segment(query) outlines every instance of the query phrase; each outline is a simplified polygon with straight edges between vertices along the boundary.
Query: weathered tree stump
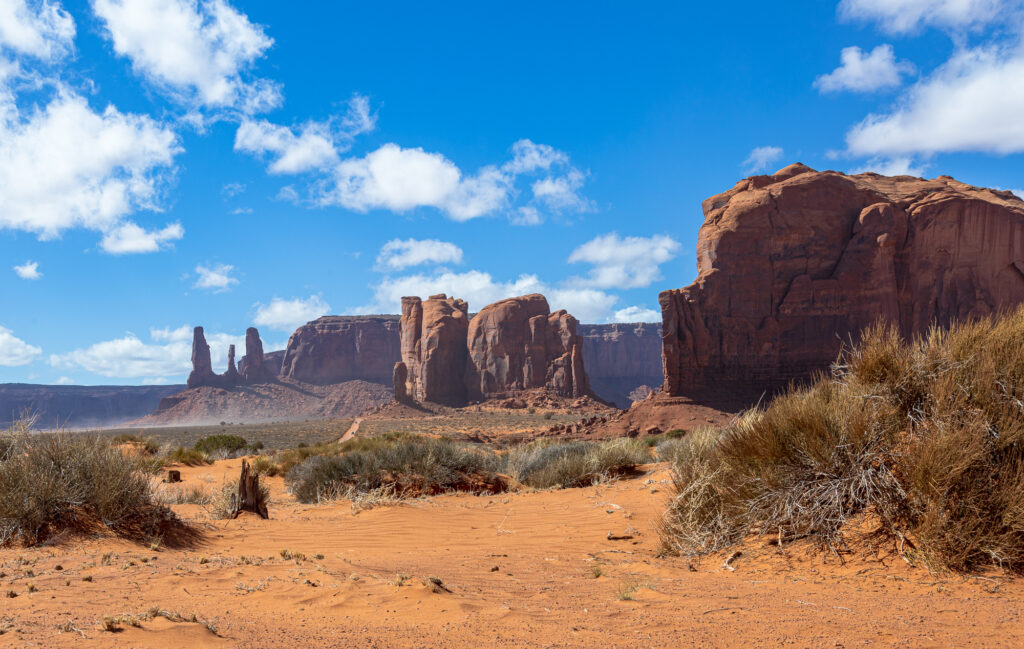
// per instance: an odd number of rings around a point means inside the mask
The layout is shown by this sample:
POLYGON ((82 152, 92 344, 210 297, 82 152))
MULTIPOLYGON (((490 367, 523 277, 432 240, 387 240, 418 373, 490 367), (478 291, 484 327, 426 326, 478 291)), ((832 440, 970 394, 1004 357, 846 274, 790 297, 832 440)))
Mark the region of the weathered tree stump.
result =
POLYGON ((233 498, 234 504, 232 518, 236 518, 241 512, 246 511, 254 513, 265 519, 269 518, 267 507, 259 485, 259 475, 250 471, 249 463, 243 458, 237 493, 233 498))
POLYGON ((181 482, 181 474, 179 470, 172 470, 168 470, 166 480, 167 483, 176 483, 181 482))

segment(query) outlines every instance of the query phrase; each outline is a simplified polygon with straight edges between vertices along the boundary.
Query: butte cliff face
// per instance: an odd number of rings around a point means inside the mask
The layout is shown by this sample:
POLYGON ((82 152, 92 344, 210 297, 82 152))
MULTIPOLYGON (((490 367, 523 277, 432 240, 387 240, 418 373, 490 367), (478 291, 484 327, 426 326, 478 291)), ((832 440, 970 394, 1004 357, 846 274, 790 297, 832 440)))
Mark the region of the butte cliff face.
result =
POLYGON ((661 324, 657 323, 615 323, 600 325, 578 325, 578 331, 583 341, 582 354, 591 389, 601 398, 613 402, 621 408, 628 408, 632 401, 630 394, 643 386, 655 389, 663 384, 661 348, 662 344, 661 324))
POLYGON ((843 341, 855 340, 859 331, 881 318, 897 325, 905 336, 924 332, 931 323, 948 324, 951 320, 981 316, 1024 301, 1024 202, 1009 192, 972 187, 943 175, 933 180, 817 171, 796 163, 770 176, 754 176, 703 203, 705 219, 697 240, 698 278, 689 287, 662 292, 664 389, 669 396, 727 381, 763 385, 805 376, 832 363, 843 341))
POLYGON ((449 405, 463 405, 467 399, 467 391, 464 379, 468 357, 466 344, 469 322, 468 306, 465 301, 439 294, 422 301, 419 297, 402 297, 402 313, 400 323, 401 347, 401 362, 395 368, 396 398, 431 402, 449 405), (398 385, 404 377, 404 388, 398 385))
POLYGON ((582 340, 577 332, 578 321, 564 310, 552 313, 544 296, 538 293, 499 301, 482 309, 469 323, 466 343, 469 361, 466 373, 467 396, 473 400, 509 396, 520 390, 545 388, 557 396, 578 397, 590 394, 582 353, 582 340))
POLYGON ((299 327, 289 339, 280 370, 280 377, 312 383, 326 384, 357 379, 391 385, 394 366, 401 358, 399 334, 399 318, 395 316, 325 316, 299 327))

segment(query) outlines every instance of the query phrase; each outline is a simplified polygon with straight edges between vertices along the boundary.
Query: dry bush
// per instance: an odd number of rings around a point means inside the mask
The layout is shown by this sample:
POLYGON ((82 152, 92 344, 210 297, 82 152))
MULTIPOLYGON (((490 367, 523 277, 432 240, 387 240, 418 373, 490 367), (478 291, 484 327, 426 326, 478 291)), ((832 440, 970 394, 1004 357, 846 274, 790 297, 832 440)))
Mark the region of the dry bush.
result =
POLYGON ((644 442, 630 439, 620 439, 600 444, 594 442, 541 440, 512 449, 506 456, 507 471, 521 483, 536 488, 564 488, 585 486, 606 478, 621 474, 650 461, 649 447, 644 442))
POLYGON ((346 496, 352 493, 366 493, 392 484, 398 496, 432 494, 458 489, 475 490, 493 485, 500 460, 495 453, 446 439, 403 435, 399 436, 357 439, 338 446, 343 454, 336 456, 314 455, 290 470, 286 476, 288 486, 300 502, 309 503, 346 496))
POLYGON ((831 375, 820 377, 809 387, 790 390, 762 410, 750 412, 715 437, 685 438, 672 450, 675 494, 662 523, 662 537, 667 551, 682 554, 703 554, 734 544, 752 533, 782 538, 810 537, 835 550, 842 546, 844 523, 864 511, 876 515, 887 533, 911 543, 928 561, 967 570, 989 562, 1020 571, 1024 560, 1024 308, 1002 316, 930 330, 927 335, 906 343, 891 327, 877 326, 866 330, 859 345, 845 353, 831 375))
POLYGON ((63 529, 80 528, 101 524, 116 531, 124 525, 155 513, 149 478, 138 469, 136 462, 123 454, 107 440, 92 435, 60 433, 30 434, 25 425, 21 424, 0 434, 0 543, 17 540, 27 543, 38 542, 63 529))

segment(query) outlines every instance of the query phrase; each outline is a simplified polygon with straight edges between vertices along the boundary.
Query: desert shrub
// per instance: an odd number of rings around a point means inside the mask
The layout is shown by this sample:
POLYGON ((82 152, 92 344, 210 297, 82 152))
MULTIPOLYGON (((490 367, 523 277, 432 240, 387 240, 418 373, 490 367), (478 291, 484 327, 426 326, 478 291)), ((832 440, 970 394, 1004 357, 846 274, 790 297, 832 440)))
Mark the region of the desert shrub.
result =
POLYGON ((219 457, 226 459, 257 451, 263 448, 263 443, 249 444, 246 439, 238 435, 218 434, 201 438, 193 445, 193 449, 208 456, 219 457))
POLYGON ((269 457, 265 455, 260 455, 253 460, 251 464, 252 470, 256 475, 273 476, 278 475, 278 465, 269 457))
MULTIPOLYGON (((220 489, 212 494, 207 502, 207 510, 211 518, 218 519, 226 519, 232 517, 237 510, 239 484, 238 480, 225 480, 221 485, 220 489)), ((257 497, 258 503, 267 503, 269 499, 269 490, 264 483, 260 483, 257 497)))
POLYGON ((354 493, 365 493, 393 484, 398 496, 428 494, 463 488, 484 487, 493 480, 500 463, 498 456, 492 452, 447 439, 403 435, 391 437, 356 439, 338 446, 341 456, 314 455, 292 468, 286 475, 287 484, 300 502, 310 503, 354 493))
POLYGON ((335 442, 329 442, 310 446, 301 443, 298 447, 283 451, 276 456, 277 461, 277 473, 280 475, 287 475, 296 466, 304 462, 311 457, 337 455, 340 451, 340 445, 335 442))
POLYGON ((861 514, 874 514, 883 530, 929 562, 967 570, 991 562, 1020 571, 1024 562, 1024 308, 1009 314, 935 329, 912 341, 904 341, 894 329, 878 325, 865 331, 859 344, 842 355, 831 375, 818 377, 809 387, 791 389, 761 410, 751 411, 717 435, 683 439, 673 458, 674 495, 661 526, 666 551, 699 555, 729 546, 754 533, 782 538, 809 537, 834 550, 844 544, 844 523, 861 514))
POLYGON ((187 449, 183 447, 179 447, 168 452, 164 459, 164 464, 179 464, 187 466, 197 466, 203 464, 209 464, 211 460, 207 454, 193 449, 187 449))
POLYGON ((585 486, 603 478, 622 473, 638 465, 650 461, 649 450, 645 443, 630 439, 619 439, 601 444, 581 441, 556 442, 545 440, 531 443, 512 449, 506 456, 507 471, 522 484, 537 488, 563 488, 585 486))
POLYGON ((59 530, 99 523, 117 531, 127 522, 153 510, 149 478, 138 470, 135 462, 123 454, 106 439, 83 434, 28 434, 8 430, 0 435, 5 452, 0 463, 0 544, 13 540, 31 543, 41 541, 59 530))

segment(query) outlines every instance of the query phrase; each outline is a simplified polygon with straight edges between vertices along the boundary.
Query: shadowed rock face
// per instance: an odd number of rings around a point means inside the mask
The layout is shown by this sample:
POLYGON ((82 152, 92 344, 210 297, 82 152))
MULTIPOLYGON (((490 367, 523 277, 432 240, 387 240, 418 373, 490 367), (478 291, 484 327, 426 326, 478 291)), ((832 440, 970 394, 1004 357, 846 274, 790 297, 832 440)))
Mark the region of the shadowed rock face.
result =
POLYGON ((564 310, 551 313, 546 299, 539 293, 500 301, 483 308, 469 323, 467 339, 469 362, 466 378, 468 397, 475 400, 512 395, 515 391, 543 387, 562 397, 577 397, 590 394, 582 354, 582 341, 577 332, 578 321, 564 310))
POLYGON ((466 344, 469 320, 467 302, 441 294, 422 301, 417 297, 402 297, 402 314, 400 324, 402 362, 406 369, 405 395, 417 401, 427 401, 450 405, 461 405, 466 402, 467 392, 464 380, 468 355, 466 344))
POLYGON ((628 408, 633 400, 629 395, 639 388, 659 388, 663 382, 661 350, 662 340, 660 323, 615 323, 599 325, 578 324, 578 331, 583 341, 582 354, 591 389, 600 397, 623 408, 628 408))
POLYGON ((239 371, 246 382, 255 382, 269 379, 273 376, 266 366, 262 342, 256 328, 251 327, 246 330, 246 353, 243 359, 245 363, 240 365, 239 371))
POLYGON ((300 327, 290 337, 284 356, 280 373, 282 377, 313 383, 332 383, 358 379, 391 385, 393 378, 394 364, 401 360, 398 316, 325 316, 300 327))
POLYGON ((934 180, 820 172, 796 163, 770 176, 754 176, 703 203, 705 219, 697 240, 698 278, 688 287, 662 292, 664 391, 673 396, 720 381, 767 385, 807 375, 834 362, 843 340, 855 339, 859 331, 880 318, 897 325, 905 336, 924 332, 932 322, 944 325, 953 320, 981 316, 1024 301, 1024 202, 1009 192, 972 187, 942 175, 934 180))
POLYGON ((205 339, 203 327, 198 326, 194 328, 191 360, 193 368, 187 379, 188 388, 204 385, 211 385, 216 380, 217 376, 212 369, 210 348, 205 339))

